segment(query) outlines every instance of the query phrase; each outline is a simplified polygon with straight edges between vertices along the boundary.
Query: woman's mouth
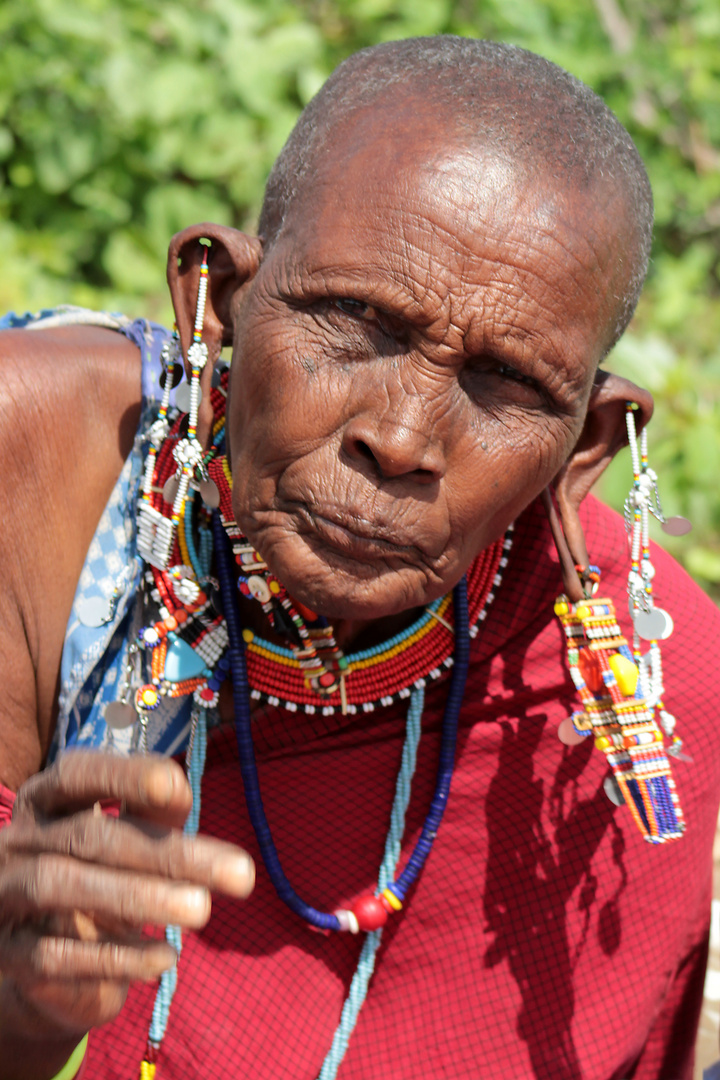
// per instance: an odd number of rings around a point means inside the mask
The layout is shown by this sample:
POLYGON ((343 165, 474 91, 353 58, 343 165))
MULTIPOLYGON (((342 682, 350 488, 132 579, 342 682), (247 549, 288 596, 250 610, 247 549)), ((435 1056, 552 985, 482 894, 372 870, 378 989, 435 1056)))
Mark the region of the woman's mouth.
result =
POLYGON ((324 508, 322 513, 305 505, 295 505, 294 516, 300 519, 299 533, 312 536, 328 547, 359 561, 373 562, 390 558, 399 558, 405 561, 410 557, 414 562, 421 553, 414 545, 402 543, 388 537, 389 530, 385 526, 357 519, 338 510, 324 508))

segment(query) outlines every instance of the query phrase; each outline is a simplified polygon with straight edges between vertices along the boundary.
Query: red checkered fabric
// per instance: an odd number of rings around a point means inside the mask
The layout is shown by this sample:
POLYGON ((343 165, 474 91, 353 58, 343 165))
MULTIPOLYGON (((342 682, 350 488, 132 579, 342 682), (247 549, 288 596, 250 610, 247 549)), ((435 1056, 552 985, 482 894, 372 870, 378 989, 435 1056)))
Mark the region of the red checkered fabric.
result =
MULTIPOLYGON (((556 556, 540 509, 534 505, 519 520, 505 578, 473 649, 449 806, 428 863, 403 912, 388 923, 367 1000, 339 1073, 340 1080, 465 1078, 563 1080, 689 1080, 707 951, 712 847, 720 789, 720 717, 715 685, 720 615, 669 556, 655 549, 657 599, 674 615, 676 633, 663 645, 667 705, 695 763, 673 765, 689 828, 683 840, 655 848, 642 839, 626 808, 616 808, 604 794, 605 759, 588 741, 571 749, 560 744, 555 730, 575 704, 553 601, 561 587, 556 556)), ((361 946, 360 938, 312 932, 279 902, 262 866, 246 813, 232 730, 220 730, 209 748, 200 830, 242 844, 258 861, 257 890, 245 904, 218 898, 206 930, 186 936, 179 968, 179 983, 157 1069, 157 1080, 203 1080, 207 1077, 314 1080, 332 1040, 361 946)), ((403 741, 404 709, 393 707, 360 717, 312 717, 266 708, 256 719, 259 772, 267 813, 288 877, 309 902, 330 911, 372 887, 380 864, 403 741)), ((137 986, 117 1021, 91 1034, 87 1080, 135 1080, 145 1045, 155 987, 137 986)), ((589 498, 583 511, 590 556, 603 568, 603 592, 616 598, 621 625, 629 632, 624 579, 628 564, 623 524, 617 516, 589 498)), ((447 683, 430 687, 404 848, 411 849, 430 804, 447 683)))

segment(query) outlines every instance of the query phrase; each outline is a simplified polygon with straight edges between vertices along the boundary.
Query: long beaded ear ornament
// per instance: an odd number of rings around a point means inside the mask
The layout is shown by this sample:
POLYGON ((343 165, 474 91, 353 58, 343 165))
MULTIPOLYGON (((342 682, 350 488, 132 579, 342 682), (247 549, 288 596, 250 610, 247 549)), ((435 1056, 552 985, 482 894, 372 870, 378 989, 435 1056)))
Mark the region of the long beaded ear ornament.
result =
MULTIPOLYGON (((207 474, 202 446, 197 438, 198 409, 202 398, 200 376, 208 361, 208 349, 202 338, 208 283, 208 254, 205 246, 201 267, 193 337, 187 357, 191 375, 186 401, 188 408, 186 433, 178 438, 172 451, 176 466, 174 472, 166 478, 162 491, 164 501, 173 506, 170 516, 153 504, 152 477, 155 463, 149 454, 146 466, 138 515, 138 550, 144 559, 160 571, 167 568, 191 483, 197 486, 203 500, 211 509, 218 506, 218 492, 207 474)), ((167 436, 167 413, 170 388, 179 358, 179 345, 174 345, 163 358, 165 365, 165 383, 158 419, 151 430, 150 439, 156 453, 167 436)))
POLYGON ((678 516, 666 518, 663 512, 657 484, 657 475, 648 465, 647 431, 643 429, 638 440, 632 403, 626 403, 626 423, 633 470, 633 486, 624 503, 625 522, 630 541, 631 563, 627 586, 630 616, 633 622, 633 656, 639 670, 642 688, 649 705, 658 707, 661 730, 673 741, 666 752, 682 760, 691 760, 682 753, 682 740, 675 734, 676 718, 665 709, 663 701, 662 664, 659 642, 672 636, 674 625, 670 614, 655 603, 653 583, 656 571, 650 559, 649 540, 649 516, 655 516, 666 534, 673 536, 687 535, 693 527, 686 518, 678 516), (649 652, 642 656, 641 641, 650 642, 649 652))
MULTIPOLYGON (((671 770, 664 735, 672 735, 674 720, 662 707, 662 672, 658 642, 652 639, 649 655, 641 656, 637 623, 632 653, 618 624, 612 600, 598 597, 600 568, 589 564, 584 550, 578 563, 572 555, 549 490, 542 496, 560 558, 566 592, 557 598, 554 609, 565 632, 569 670, 583 707, 559 725, 559 739, 569 746, 593 736, 596 748, 604 753, 611 770, 604 785, 609 798, 618 805, 626 804, 643 837, 653 844, 680 838, 686 825, 671 770)), ((667 637, 672 630, 671 618, 653 605, 647 529, 647 506, 651 497, 658 506, 655 474, 648 476, 646 442, 642 455, 638 455, 633 413, 628 406, 628 425, 635 481, 631 494, 633 517, 641 523, 632 533, 633 561, 628 580, 631 614, 658 615, 667 637), (642 541, 645 577, 638 562, 642 541), (637 596, 637 581, 643 581, 643 598, 637 596)))

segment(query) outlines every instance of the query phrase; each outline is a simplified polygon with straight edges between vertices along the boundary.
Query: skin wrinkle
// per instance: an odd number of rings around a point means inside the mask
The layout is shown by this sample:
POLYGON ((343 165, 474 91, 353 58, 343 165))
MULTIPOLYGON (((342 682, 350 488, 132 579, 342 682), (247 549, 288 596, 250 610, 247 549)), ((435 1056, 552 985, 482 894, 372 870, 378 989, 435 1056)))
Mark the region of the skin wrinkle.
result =
MULTIPOLYGON (((374 289, 366 286, 363 289, 363 294, 371 300, 382 300, 382 298, 376 298, 374 289)), ((504 266, 500 267, 501 275, 506 276, 512 272, 512 267, 518 265, 513 263, 509 266, 504 266)), ((558 287, 553 294, 553 299, 561 300, 565 295, 565 290, 558 287)), ((515 287, 517 294, 521 297, 524 295, 521 284, 517 284, 515 287)), ((531 246, 530 248, 531 252, 537 251, 543 250, 539 247, 535 249, 531 246)), ((564 385, 566 380, 559 380, 560 385, 564 385)), ((440 319, 444 313, 441 307, 440 319)), ((435 314, 435 320, 439 315, 435 314)), ((445 301, 449 303, 449 298, 445 301)), ((427 293, 425 298, 427 302, 427 293)), ((451 321, 451 329, 452 327, 452 319, 451 321)), ((524 270, 526 268, 520 267, 524 270)))
MULTIPOLYGON (((546 391, 563 402, 562 416, 532 416, 514 398, 529 404, 532 394, 525 384, 509 382, 497 401, 478 399, 486 423, 479 425, 491 450, 483 452, 494 461, 502 458, 501 443, 511 439, 515 458, 527 453, 526 472, 537 483, 556 456, 562 461, 562 444, 573 445, 579 434, 578 415, 591 392, 586 367, 576 363, 576 341, 565 342, 545 313, 558 306, 587 260, 566 255, 575 242, 573 230, 562 245, 550 237, 529 240, 525 229, 515 239, 514 258, 508 263, 508 228, 484 229, 480 242, 496 261, 477 261, 478 230, 458 239, 455 207, 431 218, 425 192, 413 210, 403 205, 403 192, 412 185, 401 185, 399 198, 375 197, 376 180, 361 192, 346 189, 338 202, 345 223, 337 223, 332 174, 314 190, 310 219, 298 212, 296 227, 271 250, 252 288, 245 312, 252 322, 253 300, 269 306, 282 319, 282 299, 289 308, 295 341, 276 351, 272 361, 280 369, 296 355, 319 349, 314 359, 334 421, 320 423, 321 437, 309 441, 301 431, 288 440, 287 467, 273 475, 266 463, 281 459, 269 448, 257 472, 270 484, 262 491, 238 490, 237 507, 242 526, 270 560, 275 551, 294 550, 292 537, 302 539, 303 529, 283 517, 284 493, 331 475, 353 512, 370 503, 376 512, 386 491, 392 497, 397 527, 417 513, 415 493, 382 473, 395 468, 395 446, 412 456, 413 488, 423 470, 423 447, 442 442, 444 429, 479 431, 475 413, 466 409, 457 379, 479 338, 484 352, 490 337, 503 356, 540 378, 546 391), (408 353, 387 347, 384 319, 370 329, 349 315, 308 308, 322 297, 329 306, 333 295, 359 298, 410 323, 408 353), (343 473, 350 460, 356 477, 376 483, 372 500, 343 473), (337 435, 342 428, 353 433, 360 456, 337 435), (367 449, 372 440, 377 463, 368 478, 367 449), (354 392, 358 363, 363 367, 360 394, 354 392), (379 245, 387 235, 402 236, 402 243, 379 245), (502 232, 501 259, 492 233, 502 232), (275 282, 263 270, 277 262, 275 282), (321 239, 340 231, 334 247, 321 239), (368 382, 381 391, 368 397, 368 382)), ((308 543, 317 559, 326 563, 349 562, 346 550, 324 553, 317 537, 308 543)), ((323 580, 322 568, 305 557, 304 578, 294 591, 323 580)), ((242 458, 250 465, 261 450, 259 438, 248 435, 244 418, 237 426, 254 450, 242 458)), ((419 573, 442 580, 454 558, 443 551, 442 564, 419 573)), ((444 503, 450 535, 463 531, 462 518, 444 503)), ((272 400, 273 373, 266 371, 265 394, 272 400)), ((585 302, 576 320, 587 335, 585 302)), ((361 609, 368 591, 355 581, 361 609)), ((306 416, 318 415, 311 391, 306 416)), ((379 560, 378 572, 384 582, 386 560, 379 560)), ((369 573, 366 564, 356 575, 364 581, 369 573)), ((242 364, 242 329, 237 353, 242 364)), ((523 194, 523 211, 530 197, 523 194)))

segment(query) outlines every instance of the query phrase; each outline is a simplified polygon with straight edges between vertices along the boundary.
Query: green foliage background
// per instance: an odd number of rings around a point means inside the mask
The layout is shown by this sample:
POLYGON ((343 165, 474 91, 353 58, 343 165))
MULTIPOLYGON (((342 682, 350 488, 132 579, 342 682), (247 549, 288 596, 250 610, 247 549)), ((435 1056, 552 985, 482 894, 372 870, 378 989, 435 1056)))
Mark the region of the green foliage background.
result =
MULTIPOLYGON (((656 197, 657 233, 649 283, 633 325, 610 359, 610 366, 652 389, 658 404, 652 429, 652 461, 660 475, 666 510, 691 516, 696 530, 676 552, 699 581, 720 596, 720 54, 720 6, 716 0, 240 0, 4 0, 0 9, 0 309, 34 309, 65 301, 171 319, 163 283, 166 244, 173 231, 200 219, 253 228, 265 176, 299 112, 340 59, 360 47, 393 38, 447 32, 513 42, 543 54, 579 76, 603 96, 631 132, 646 162, 656 197)), ((622 454, 603 486, 607 499, 619 506, 627 489, 629 468, 622 454)))

